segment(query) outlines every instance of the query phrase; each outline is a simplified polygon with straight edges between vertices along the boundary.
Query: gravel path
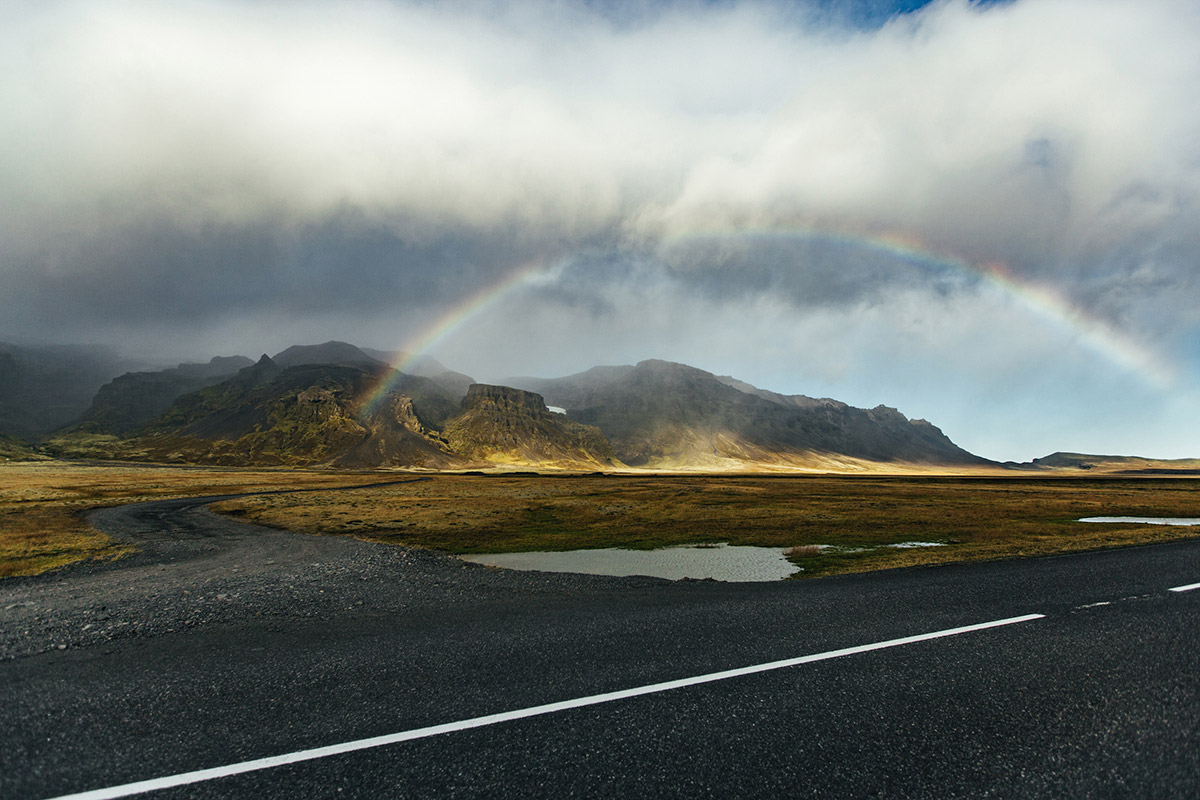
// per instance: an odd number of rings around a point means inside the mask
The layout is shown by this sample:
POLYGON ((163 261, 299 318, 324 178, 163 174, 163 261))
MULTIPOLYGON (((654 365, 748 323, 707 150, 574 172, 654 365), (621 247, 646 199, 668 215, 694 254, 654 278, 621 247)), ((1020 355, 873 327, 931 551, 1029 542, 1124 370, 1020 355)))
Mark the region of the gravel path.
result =
POLYGON ((104 533, 138 548, 136 554, 110 562, 84 562, 46 575, 0 581, 0 662, 55 649, 63 650, 259 617, 286 619, 332 619, 357 610, 402 613, 476 601, 488 596, 588 591, 615 584, 630 588, 643 584, 662 586, 665 582, 647 578, 614 578, 561 574, 512 572, 470 564, 440 552, 371 543, 343 537, 299 534, 237 521, 208 511, 209 504, 247 495, 239 494, 157 501, 97 510, 88 515, 89 522, 104 533))

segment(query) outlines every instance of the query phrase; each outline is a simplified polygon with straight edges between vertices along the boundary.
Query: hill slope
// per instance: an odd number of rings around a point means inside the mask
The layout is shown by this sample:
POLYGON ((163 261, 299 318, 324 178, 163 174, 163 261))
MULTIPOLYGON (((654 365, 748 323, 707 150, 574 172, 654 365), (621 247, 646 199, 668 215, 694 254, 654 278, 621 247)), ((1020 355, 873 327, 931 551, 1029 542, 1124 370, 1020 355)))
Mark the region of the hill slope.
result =
POLYGON ((152 372, 128 372, 100 387, 87 410, 79 421, 69 429, 93 433, 124 434, 144 424, 166 411, 177 398, 185 394, 230 378, 241 369, 254 363, 244 356, 213 358, 208 364, 181 364, 175 368, 152 372))
POLYGON ((444 430, 445 439, 455 453, 471 459, 512 464, 543 464, 613 466, 612 447, 597 428, 573 422, 562 415, 549 412, 541 395, 503 386, 473 384, 464 398, 462 412, 449 421, 444 430))
POLYGON ((922 420, 909 420, 893 408, 858 409, 836 401, 776 395, 742 383, 739 389, 705 371, 672 362, 650 360, 631 367, 601 368, 561 379, 528 381, 526 387, 536 386, 550 404, 563 407, 572 419, 598 427, 612 442, 615 455, 627 464, 665 467, 714 466, 724 461, 798 466, 836 463, 836 456, 869 461, 957 465, 989 463, 954 445, 938 428, 922 420))
POLYGON ((1156 459, 1133 456, 1102 455, 1062 452, 1057 452, 1041 458, 1037 458, 1026 464, 1012 465, 1019 467, 1094 471, 1104 473, 1127 474, 1200 474, 1200 459, 1156 459))
POLYGON ((420 466, 438 468, 453 466, 457 461, 433 432, 456 407, 444 391, 426 379, 405 375, 377 407, 366 408, 363 403, 390 369, 340 364, 303 364, 282 369, 265 355, 258 363, 241 371, 235 378, 182 397, 136 438, 136 446, 157 458, 218 463, 360 466, 420 466))

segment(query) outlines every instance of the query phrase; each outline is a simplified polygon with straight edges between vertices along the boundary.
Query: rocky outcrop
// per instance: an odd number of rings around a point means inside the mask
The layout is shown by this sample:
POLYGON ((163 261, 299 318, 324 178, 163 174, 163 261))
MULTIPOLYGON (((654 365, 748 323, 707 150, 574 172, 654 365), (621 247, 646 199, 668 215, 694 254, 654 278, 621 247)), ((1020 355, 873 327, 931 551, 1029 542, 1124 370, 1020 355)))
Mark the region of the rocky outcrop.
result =
POLYGON ((462 412, 447 423, 443 433, 452 452, 469 459, 496 463, 613 466, 612 448, 602 433, 594 427, 575 423, 563 415, 549 412, 541 395, 504 386, 476 384, 470 386, 462 403, 462 412))

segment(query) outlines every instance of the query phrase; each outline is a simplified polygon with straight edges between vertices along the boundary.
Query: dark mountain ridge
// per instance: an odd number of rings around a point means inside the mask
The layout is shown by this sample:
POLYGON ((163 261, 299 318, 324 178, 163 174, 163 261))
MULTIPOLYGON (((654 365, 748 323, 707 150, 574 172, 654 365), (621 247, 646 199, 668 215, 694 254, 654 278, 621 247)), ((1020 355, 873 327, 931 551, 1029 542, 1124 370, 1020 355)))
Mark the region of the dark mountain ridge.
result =
POLYGON ((615 455, 629 465, 684 466, 719 459, 736 461, 796 463, 814 455, 833 454, 877 462, 934 463, 956 465, 991 463, 955 446, 938 428, 922 420, 910 420, 893 408, 858 409, 836 401, 777 395, 740 382, 741 389, 696 367, 650 359, 631 367, 606 367, 559 379, 531 381, 551 404, 565 408, 571 419, 598 427, 612 442, 615 455))
POLYGON ((280 367, 288 367, 309 364, 335 364, 374 367, 385 363, 373 357, 354 345, 339 341, 332 340, 318 345, 296 345, 289 347, 272 357, 272 361, 280 367))
MULTIPOLYGON (((894 408, 858 409, 835 400, 783 395, 679 363, 650 360, 631 366, 605 366, 557 379, 513 378, 514 387, 478 384, 429 358, 420 365, 434 376, 399 373, 372 352, 335 340, 319 345, 291 347, 253 363, 242 357, 215 359, 207 365, 184 364, 167 371, 125 374, 101 389, 84 420, 50 443, 59 453, 198 463, 418 467, 435 469, 494 464, 540 464, 572 468, 599 468, 626 465, 660 469, 865 469, 873 463, 959 466, 991 464, 955 446, 938 428, 922 420, 910 420, 894 408), (546 402, 568 413, 551 413, 546 402)), ((407 365, 421 361, 393 353, 407 365)))
POLYGON ((240 369, 254 363, 244 356, 228 357, 216 357, 206 364, 184 363, 175 368, 152 372, 128 372, 100 387, 82 418, 70 428, 85 432, 123 434, 135 429, 166 411, 177 397, 232 377, 240 369))

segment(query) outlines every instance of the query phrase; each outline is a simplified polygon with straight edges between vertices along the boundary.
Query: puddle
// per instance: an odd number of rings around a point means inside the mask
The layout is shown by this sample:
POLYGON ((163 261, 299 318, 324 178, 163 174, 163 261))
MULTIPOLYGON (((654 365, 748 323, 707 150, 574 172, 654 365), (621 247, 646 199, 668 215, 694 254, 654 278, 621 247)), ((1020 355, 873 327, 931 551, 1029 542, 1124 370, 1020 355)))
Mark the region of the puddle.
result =
POLYGON ((642 575, 677 580, 687 578, 742 582, 782 580, 800 570, 783 556, 784 548, 770 548, 722 544, 715 546, 681 546, 650 550, 632 550, 615 548, 549 552, 536 552, 497 554, 471 554, 458 556, 464 560, 508 569, 624 576, 642 575))
POLYGON ((843 555, 875 551, 881 548, 903 549, 944 547, 948 543, 932 541, 907 541, 896 543, 867 546, 849 546, 821 544, 817 546, 822 554, 843 555))
POLYGON ((1098 516, 1078 519, 1079 522, 1102 523, 1133 523, 1180 526, 1193 526, 1200 525, 1200 518, 1141 517, 1131 516, 1098 516))

